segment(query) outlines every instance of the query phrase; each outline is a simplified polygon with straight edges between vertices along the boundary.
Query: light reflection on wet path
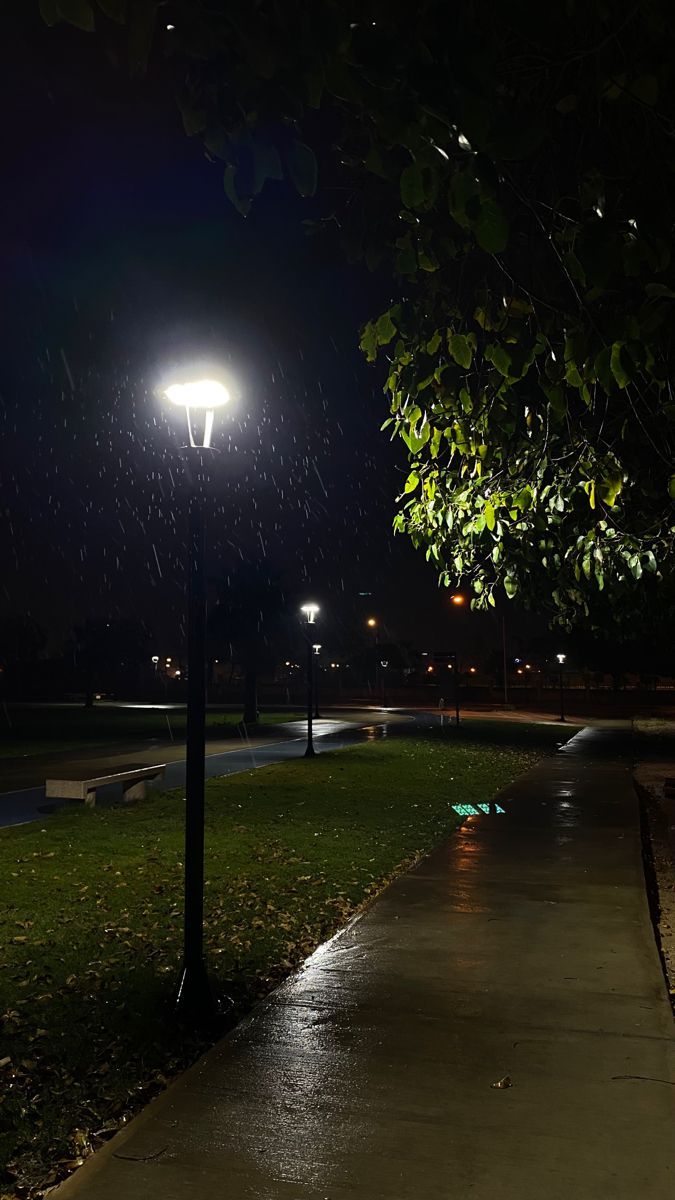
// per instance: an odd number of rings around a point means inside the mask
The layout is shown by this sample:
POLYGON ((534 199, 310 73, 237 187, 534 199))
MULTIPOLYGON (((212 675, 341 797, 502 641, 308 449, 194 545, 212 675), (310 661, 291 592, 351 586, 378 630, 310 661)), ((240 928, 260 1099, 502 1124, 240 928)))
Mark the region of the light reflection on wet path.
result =
POLYGON ((554 1200, 669 1200, 674 1195, 675 1047, 673 1024, 645 902, 636 802, 627 765, 620 757, 621 735, 587 730, 499 795, 499 811, 471 815, 462 829, 414 870, 394 882, 361 918, 315 953, 307 964, 59 1193, 59 1200, 181 1200, 206 1196, 234 1200, 554 1200), (491 1084, 508 1074, 514 1086, 497 1091, 491 1084))

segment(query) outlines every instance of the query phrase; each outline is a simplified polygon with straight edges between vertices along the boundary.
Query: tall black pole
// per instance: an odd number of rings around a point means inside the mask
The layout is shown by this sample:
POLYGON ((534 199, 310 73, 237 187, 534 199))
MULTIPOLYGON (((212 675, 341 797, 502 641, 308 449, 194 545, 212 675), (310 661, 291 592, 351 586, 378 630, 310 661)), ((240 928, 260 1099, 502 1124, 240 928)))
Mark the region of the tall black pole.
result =
POLYGON ((205 729, 206 687, 206 596, 204 563, 205 553, 205 497, 203 481, 198 478, 194 483, 189 502, 188 557, 188 680, 186 762, 184 954, 176 1005, 181 1013, 193 1019, 205 1019, 216 1015, 216 1003, 207 975, 203 954, 204 829, 205 729))
POLYGON ((318 692, 319 653, 317 651, 313 656, 314 660, 313 667, 314 708, 314 716, 316 719, 320 718, 318 692))
POLYGON ((503 682, 504 704, 508 705, 508 688, 507 665, 506 623, 505 615, 502 615, 502 646, 503 668, 503 682))
POLYGON ((560 721, 565 723, 566 719, 564 709, 564 698, 563 675, 563 667, 560 663, 559 674, 560 706, 560 721))
POLYGON ((313 689, 312 685, 313 675, 313 663, 314 653, 310 635, 308 631, 307 642, 307 746, 305 752, 305 757, 311 757, 315 756, 315 752, 313 744, 313 689))
POLYGON ((455 670, 454 686, 455 714, 456 726, 459 727, 460 721, 460 694, 459 687, 460 683, 459 676, 459 662, 457 652, 454 656, 455 664, 454 662, 455 670))

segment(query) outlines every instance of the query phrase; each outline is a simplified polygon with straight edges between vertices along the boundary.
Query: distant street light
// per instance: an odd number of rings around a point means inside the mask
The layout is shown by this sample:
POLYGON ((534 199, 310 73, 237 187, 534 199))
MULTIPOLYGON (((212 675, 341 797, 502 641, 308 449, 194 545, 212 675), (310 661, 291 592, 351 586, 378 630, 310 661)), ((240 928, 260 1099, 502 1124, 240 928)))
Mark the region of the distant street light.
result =
POLYGON ((320 610, 316 603, 307 603, 302 605, 300 610, 305 618, 307 654, 306 663, 307 685, 307 744, 304 757, 314 757, 316 753, 313 744, 313 704, 314 644, 311 639, 311 627, 316 624, 316 618, 320 610))
POLYGON ((187 458, 190 482, 188 514, 188 624, 186 774, 184 939, 183 962, 176 1001, 177 1010, 194 1019, 212 1018, 217 1014, 218 1008, 207 974, 203 952, 204 860, 204 792, 205 770, 206 654, 205 519, 206 485, 203 450, 210 450, 215 410, 228 403, 231 395, 221 382, 211 379, 173 382, 162 390, 172 404, 184 407, 189 437, 187 458))
POLYGON ((464 604, 466 599, 464 595, 460 593, 454 593, 450 598, 452 603, 457 606, 460 606, 464 604))
POLYGON ((563 675, 563 665, 566 659, 566 654, 562 653, 558 653, 556 656, 559 666, 559 679, 560 701, 560 721, 565 723, 566 719, 564 709, 564 698, 563 675))

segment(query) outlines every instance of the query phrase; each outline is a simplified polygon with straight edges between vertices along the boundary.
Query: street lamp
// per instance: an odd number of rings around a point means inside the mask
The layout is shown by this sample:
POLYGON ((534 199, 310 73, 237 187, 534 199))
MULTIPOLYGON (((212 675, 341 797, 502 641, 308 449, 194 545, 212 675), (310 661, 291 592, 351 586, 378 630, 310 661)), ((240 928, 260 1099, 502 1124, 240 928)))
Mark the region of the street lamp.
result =
POLYGON ((314 656, 313 666, 314 668, 313 682, 314 688, 314 717, 319 719, 320 715, 318 704, 318 677, 319 657, 322 646, 317 643, 313 643, 312 648, 314 656))
POLYGON ((230 393, 221 382, 210 378, 172 383, 163 388, 164 396, 173 404, 185 408, 189 440, 188 457, 190 484, 188 512, 188 623, 185 846, 184 907, 184 939, 183 962, 176 1001, 178 1011, 194 1019, 208 1019, 217 1015, 218 1008, 207 974, 203 953, 205 729, 206 689, 205 485, 203 451, 210 450, 215 410, 229 403, 230 393))
MULTIPOLYGON (((379 643, 378 622, 375 617, 369 617, 366 622, 367 626, 373 633, 375 650, 374 667, 374 690, 377 695, 378 689, 378 667, 377 648, 379 643)), ((370 686, 370 682, 368 679, 368 686, 370 686)))
POLYGON ((450 598, 452 603, 457 606, 462 606, 465 602, 465 596, 460 593, 454 593, 450 598))
POLYGON ((311 640, 311 627, 316 624, 316 618, 320 610, 316 603, 307 603, 302 605, 300 610, 304 617, 306 626, 307 657, 306 662, 307 684, 307 744, 304 757, 315 757, 315 752, 313 744, 313 674, 314 644, 311 640))
POLYGON ((565 723, 566 719, 564 709, 563 667, 567 655, 563 653, 558 653, 556 656, 559 666, 559 679, 560 701, 560 721, 565 723))

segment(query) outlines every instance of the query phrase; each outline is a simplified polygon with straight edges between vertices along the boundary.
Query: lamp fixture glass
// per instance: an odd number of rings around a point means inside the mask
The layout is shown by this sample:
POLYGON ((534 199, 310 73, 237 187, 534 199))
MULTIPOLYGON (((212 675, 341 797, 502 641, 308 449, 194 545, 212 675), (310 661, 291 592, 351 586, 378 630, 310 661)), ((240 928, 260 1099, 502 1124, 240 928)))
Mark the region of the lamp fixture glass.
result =
POLYGON ((230 402, 230 391, 219 381, 211 378, 181 383, 174 383, 164 389, 164 394, 171 403, 185 408, 191 448, 210 448, 214 421, 214 411, 230 402), (199 419, 194 421, 193 414, 195 410, 199 415, 199 419))
POLYGON ((302 605, 300 611, 305 616, 307 624, 311 625, 316 623, 316 617, 320 610, 320 606, 314 602, 302 605))

